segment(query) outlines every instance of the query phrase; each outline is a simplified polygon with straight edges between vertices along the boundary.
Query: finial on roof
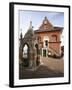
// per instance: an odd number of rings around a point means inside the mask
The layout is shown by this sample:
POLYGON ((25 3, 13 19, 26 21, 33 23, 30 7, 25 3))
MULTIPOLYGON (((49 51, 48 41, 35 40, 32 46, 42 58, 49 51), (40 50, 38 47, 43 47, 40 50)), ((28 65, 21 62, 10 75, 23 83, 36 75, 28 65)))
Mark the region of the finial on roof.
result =
POLYGON ((22 28, 21 31, 20 37, 22 40, 22 28))
POLYGON ((32 29, 32 21, 30 21, 30 25, 29 28, 32 29))
POLYGON ((47 17, 45 15, 45 20, 47 20, 47 17))

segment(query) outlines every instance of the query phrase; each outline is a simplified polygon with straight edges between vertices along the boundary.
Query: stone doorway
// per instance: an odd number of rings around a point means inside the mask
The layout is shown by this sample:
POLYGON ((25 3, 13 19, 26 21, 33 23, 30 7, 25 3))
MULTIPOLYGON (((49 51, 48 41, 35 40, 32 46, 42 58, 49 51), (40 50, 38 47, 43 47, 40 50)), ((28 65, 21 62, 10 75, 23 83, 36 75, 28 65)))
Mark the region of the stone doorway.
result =
POLYGON ((48 48, 42 48, 42 57, 48 57, 48 48))
POLYGON ((43 53, 43 57, 46 57, 46 50, 44 48, 43 53))

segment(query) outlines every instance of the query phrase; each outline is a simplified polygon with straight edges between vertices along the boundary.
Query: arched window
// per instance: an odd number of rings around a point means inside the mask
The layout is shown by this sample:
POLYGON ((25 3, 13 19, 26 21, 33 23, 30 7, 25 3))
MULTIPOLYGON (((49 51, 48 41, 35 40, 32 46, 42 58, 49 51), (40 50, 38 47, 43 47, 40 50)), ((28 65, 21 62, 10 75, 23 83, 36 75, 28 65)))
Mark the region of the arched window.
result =
POLYGON ((57 35, 52 35, 52 41, 57 41, 57 35))
POLYGON ((45 40, 45 46, 48 47, 48 40, 45 40))
POLYGON ((23 48, 23 56, 24 58, 28 58, 28 46, 25 44, 23 48))
POLYGON ((44 47, 47 47, 48 49, 48 45, 49 39, 47 34, 45 37, 44 35, 43 44, 44 42, 44 47))

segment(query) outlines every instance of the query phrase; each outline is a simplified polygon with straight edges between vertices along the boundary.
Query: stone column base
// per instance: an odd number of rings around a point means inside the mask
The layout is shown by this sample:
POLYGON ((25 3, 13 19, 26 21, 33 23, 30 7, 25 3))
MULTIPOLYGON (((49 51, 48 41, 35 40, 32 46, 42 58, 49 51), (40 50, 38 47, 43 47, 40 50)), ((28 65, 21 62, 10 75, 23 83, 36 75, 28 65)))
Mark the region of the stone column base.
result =
POLYGON ((29 63, 29 67, 31 68, 35 68, 36 66, 36 61, 34 60, 30 60, 29 63))

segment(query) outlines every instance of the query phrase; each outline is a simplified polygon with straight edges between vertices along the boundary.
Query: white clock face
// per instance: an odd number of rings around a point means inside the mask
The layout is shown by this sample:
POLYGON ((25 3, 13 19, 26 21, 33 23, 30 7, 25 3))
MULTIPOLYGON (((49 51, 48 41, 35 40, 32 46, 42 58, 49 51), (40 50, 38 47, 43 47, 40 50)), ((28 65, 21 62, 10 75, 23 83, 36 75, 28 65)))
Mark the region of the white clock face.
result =
POLYGON ((44 24, 47 24, 47 21, 44 21, 44 24))

